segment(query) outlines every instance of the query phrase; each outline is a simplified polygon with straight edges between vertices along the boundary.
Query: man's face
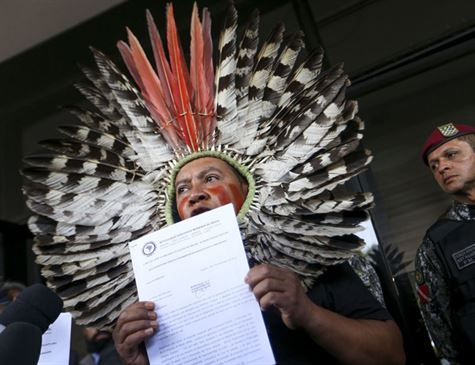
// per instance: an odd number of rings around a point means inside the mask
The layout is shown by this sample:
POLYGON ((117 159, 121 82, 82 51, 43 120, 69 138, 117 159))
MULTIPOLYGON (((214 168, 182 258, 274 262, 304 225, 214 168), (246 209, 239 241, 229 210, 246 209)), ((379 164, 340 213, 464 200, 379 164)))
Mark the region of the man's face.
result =
POLYGON ((179 216, 182 220, 229 203, 232 203, 237 214, 246 198, 247 192, 247 184, 240 180, 233 168, 227 163, 221 159, 210 157, 204 157, 192 161, 181 168, 176 177, 175 183, 176 195, 176 203, 179 216))
POLYGON ((23 289, 21 288, 12 288, 8 290, 6 294, 6 298, 8 298, 8 302, 0 304, 0 313, 2 313, 7 306, 8 305, 12 302, 14 302, 16 299, 21 293, 23 289))
POLYGON ((465 195, 470 191, 475 188, 475 154, 472 148, 467 142, 456 139, 444 143, 428 155, 428 162, 435 179, 444 192, 455 195, 465 195))
POLYGON ((99 330, 95 328, 90 327, 86 327, 82 330, 85 337, 86 346, 89 353, 99 353, 112 339, 112 334, 108 331, 99 330))

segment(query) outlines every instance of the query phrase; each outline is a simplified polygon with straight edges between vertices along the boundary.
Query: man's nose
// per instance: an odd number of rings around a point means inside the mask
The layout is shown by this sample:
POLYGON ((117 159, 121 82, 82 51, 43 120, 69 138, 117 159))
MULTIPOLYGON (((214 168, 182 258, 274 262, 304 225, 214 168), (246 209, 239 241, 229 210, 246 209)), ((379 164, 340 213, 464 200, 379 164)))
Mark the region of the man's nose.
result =
POLYGON ((450 166, 450 162, 446 159, 440 159, 439 161, 438 168, 438 172, 442 174, 444 171, 448 170, 450 166))
POLYGON ((200 201, 207 200, 209 197, 209 195, 199 187, 195 187, 197 188, 193 188, 193 189, 190 196, 190 200, 189 200, 191 204, 194 204, 200 201))

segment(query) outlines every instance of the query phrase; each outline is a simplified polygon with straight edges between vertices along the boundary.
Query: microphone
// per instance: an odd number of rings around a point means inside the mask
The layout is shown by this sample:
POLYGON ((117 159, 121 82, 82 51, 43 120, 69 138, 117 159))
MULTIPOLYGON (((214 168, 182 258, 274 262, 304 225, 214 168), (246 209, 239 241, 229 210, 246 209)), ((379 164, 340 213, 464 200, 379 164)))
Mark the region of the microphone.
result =
POLYGON ((0 364, 10 364, 33 365, 37 364, 41 353, 42 335, 39 328, 29 323, 20 322, 16 322, 9 325, 0 333, 0 364))
POLYGON ((0 315, 0 333, 8 328, 12 324, 16 322, 26 322, 39 328, 42 334, 46 332, 50 324, 56 320, 61 312, 63 307, 63 301, 51 290, 45 286, 40 284, 35 284, 23 290, 14 302, 10 303, 0 315))

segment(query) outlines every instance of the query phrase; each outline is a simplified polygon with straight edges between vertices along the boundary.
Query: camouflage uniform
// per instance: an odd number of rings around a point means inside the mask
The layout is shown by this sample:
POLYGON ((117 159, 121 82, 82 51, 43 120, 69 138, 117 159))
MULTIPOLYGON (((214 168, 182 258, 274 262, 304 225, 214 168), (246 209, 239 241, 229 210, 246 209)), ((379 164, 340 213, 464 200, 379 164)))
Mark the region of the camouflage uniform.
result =
MULTIPOLYGON (((458 342, 454 340, 452 317, 452 311, 450 299, 449 278, 446 274, 435 252, 434 242, 426 235, 422 243, 418 250, 415 263, 416 267, 416 278, 418 296, 424 320, 440 356, 448 360, 452 364, 459 364, 460 352, 459 354, 458 342)), ((475 207, 471 207, 465 204, 454 202, 451 208, 442 216, 438 219, 447 219, 459 221, 475 221, 475 207)))

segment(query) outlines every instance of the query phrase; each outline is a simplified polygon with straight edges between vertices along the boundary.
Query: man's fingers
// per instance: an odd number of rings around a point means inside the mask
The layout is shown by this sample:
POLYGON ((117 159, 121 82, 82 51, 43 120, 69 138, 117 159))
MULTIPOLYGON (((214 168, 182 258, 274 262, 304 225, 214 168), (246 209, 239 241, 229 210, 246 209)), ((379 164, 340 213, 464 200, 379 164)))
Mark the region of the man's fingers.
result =
POLYGON ((272 278, 266 278, 256 283, 252 290, 257 299, 260 301, 261 298, 268 293, 273 292, 285 292, 286 288, 285 282, 281 280, 272 278))
POLYGON ((275 306, 278 309, 280 309, 278 305, 279 301, 278 297, 281 293, 269 292, 271 293, 266 293, 266 294, 259 298, 258 297, 259 304, 262 310, 266 310, 270 308, 271 306, 275 306))
POLYGON ((286 311, 291 310, 295 304, 295 298, 290 295, 286 292, 282 291, 283 292, 270 291, 261 296, 258 300, 261 308, 265 310, 272 306, 275 307, 281 311, 286 311))
POLYGON ((121 336, 123 339, 120 343, 126 343, 130 344, 130 337, 134 337, 134 334, 143 332, 147 330, 146 336, 150 335, 158 330, 158 321, 143 320, 138 321, 133 321, 123 325, 121 332, 121 336))
POLYGON ((156 321, 157 317, 155 312, 153 312, 153 303, 149 302, 139 302, 133 304, 125 309, 120 315, 118 319, 113 333, 115 342, 122 343, 128 335, 135 330, 140 330, 148 327, 152 327, 150 324, 151 321, 156 321))
POLYGON ((288 275, 289 271, 278 267, 273 265, 266 264, 262 264, 253 267, 248 273, 244 281, 253 288, 257 284, 263 280, 267 278, 273 278, 277 280, 284 280, 288 275))
POLYGON ((249 285, 254 294, 257 299, 262 310, 266 310, 273 307, 279 310, 286 326, 293 329, 302 324, 302 306, 306 305, 306 297, 303 288, 297 275, 289 270, 266 264, 253 267, 248 273, 245 280, 249 285))
POLYGON ((123 332, 127 333, 124 339, 124 341, 120 343, 128 349, 138 346, 145 340, 154 334, 158 329, 158 323, 155 321, 136 321, 128 324, 123 328, 123 332))
POLYGON ((152 319, 156 319, 156 316, 153 310, 154 306, 153 302, 137 302, 127 307, 119 316, 117 322, 117 326, 121 326, 124 323, 131 321, 143 319, 148 318, 152 319))

